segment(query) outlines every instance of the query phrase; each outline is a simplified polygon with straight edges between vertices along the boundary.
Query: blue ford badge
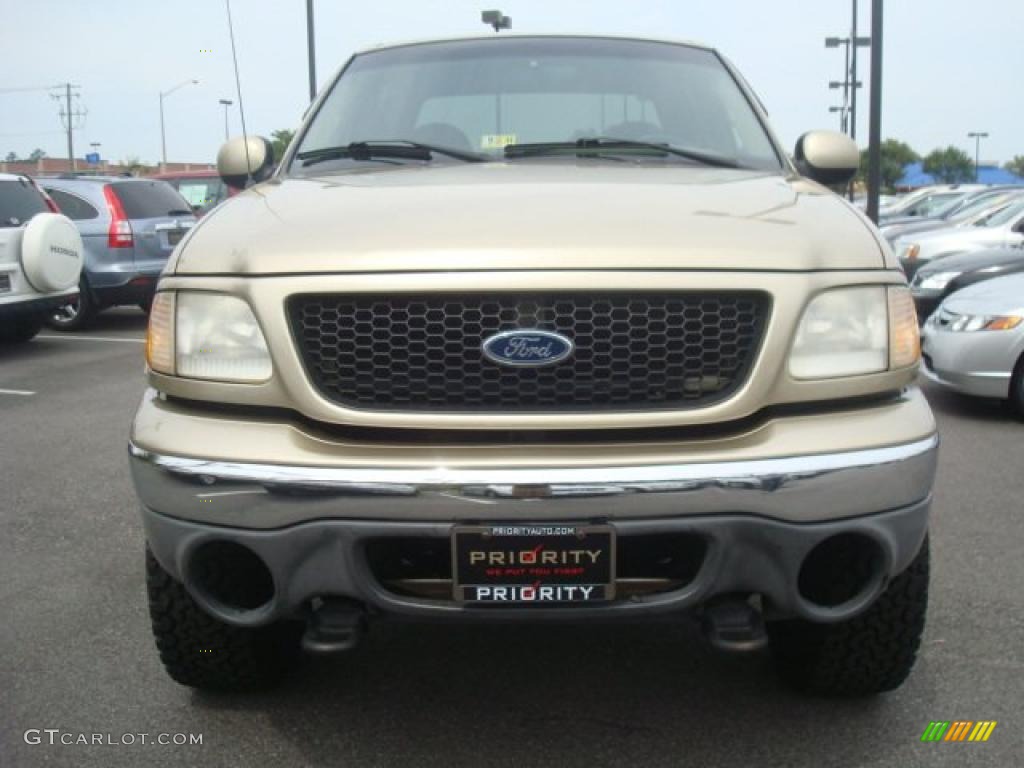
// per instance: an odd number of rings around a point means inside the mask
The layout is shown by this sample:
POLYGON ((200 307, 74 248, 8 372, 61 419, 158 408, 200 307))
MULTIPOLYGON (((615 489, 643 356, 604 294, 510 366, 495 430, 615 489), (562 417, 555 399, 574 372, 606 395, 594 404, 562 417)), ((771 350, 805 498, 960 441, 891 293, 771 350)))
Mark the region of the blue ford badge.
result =
POLYGON ((574 348, 572 340, 558 333, 534 329, 506 331, 487 338, 482 345, 483 354, 490 360, 501 365, 513 367, 541 367, 551 365, 564 360, 572 355, 574 348))

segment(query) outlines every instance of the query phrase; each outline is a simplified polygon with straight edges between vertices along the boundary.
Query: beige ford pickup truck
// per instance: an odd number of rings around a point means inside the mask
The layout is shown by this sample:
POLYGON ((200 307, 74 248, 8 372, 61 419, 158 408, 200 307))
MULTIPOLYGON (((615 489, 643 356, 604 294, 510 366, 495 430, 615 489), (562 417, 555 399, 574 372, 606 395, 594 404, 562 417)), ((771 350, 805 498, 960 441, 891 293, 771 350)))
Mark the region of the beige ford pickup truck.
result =
POLYGON ((713 645, 730 651, 770 648, 785 679, 804 691, 841 695, 869 695, 899 686, 913 665, 925 619, 928 578, 928 520, 937 451, 936 422, 915 383, 920 346, 913 305, 894 256, 871 223, 827 187, 845 184, 857 167, 857 148, 842 135, 812 130, 789 157, 769 129, 765 110, 738 72, 713 48, 667 41, 564 36, 503 36, 394 45, 357 53, 321 93, 278 164, 264 139, 244 136, 225 143, 217 160, 224 180, 246 190, 214 209, 186 236, 169 261, 152 308, 147 348, 149 385, 130 432, 130 462, 144 521, 150 610, 160 655, 172 679, 196 687, 245 688, 274 681, 300 651, 341 652, 356 645, 376 620, 574 622, 582 633, 596 620, 697 619, 713 645))

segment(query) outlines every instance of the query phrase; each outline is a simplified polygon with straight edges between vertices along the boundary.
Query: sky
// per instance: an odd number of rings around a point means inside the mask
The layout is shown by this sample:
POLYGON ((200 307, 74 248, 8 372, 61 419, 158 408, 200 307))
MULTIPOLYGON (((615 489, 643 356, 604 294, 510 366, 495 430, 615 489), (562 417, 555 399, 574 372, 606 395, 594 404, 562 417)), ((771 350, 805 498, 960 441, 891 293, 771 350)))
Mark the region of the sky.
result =
MULTIPOLYGON (((224 0, 0 0, 3 44, 0 48, 0 159, 12 151, 25 157, 37 146, 52 156, 66 156, 66 138, 47 86, 70 81, 81 87, 74 107, 89 111, 74 134, 76 155, 82 157, 96 141, 103 157, 114 162, 132 156, 154 163, 160 159, 159 93, 191 79, 199 79, 165 98, 167 154, 170 161, 211 162, 224 136, 224 98, 234 101, 229 116, 231 134, 241 133, 224 0)), ((852 0, 374 0, 315 0, 317 84, 322 88, 354 51, 380 42, 447 36, 491 34, 480 22, 480 10, 497 6, 512 18, 513 32, 633 35, 697 40, 716 47, 736 64, 766 105, 776 132, 788 149, 805 130, 838 127, 838 117, 827 108, 839 103, 837 91, 828 91, 828 80, 842 80, 843 49, 825 49, 824 37, 849 35, 852 0)), ((886 0, 882 136, 903 139, 922 154, 950 143, 975 154, 969 131, 989 132, 981 147, 981 162, 1004 162, 1024 152, 1024 0, 886 0)), ((309 98, 304 0, 231 0, 248 132, 266 135, 276 129, 297 127, 309 98)), ((865 84, 858 102, 858 143, 867 146, 869 51, 862 48, 858 76, 865 84)), ((870 35, 870 0, 860 0, 860 35, 870 35)))

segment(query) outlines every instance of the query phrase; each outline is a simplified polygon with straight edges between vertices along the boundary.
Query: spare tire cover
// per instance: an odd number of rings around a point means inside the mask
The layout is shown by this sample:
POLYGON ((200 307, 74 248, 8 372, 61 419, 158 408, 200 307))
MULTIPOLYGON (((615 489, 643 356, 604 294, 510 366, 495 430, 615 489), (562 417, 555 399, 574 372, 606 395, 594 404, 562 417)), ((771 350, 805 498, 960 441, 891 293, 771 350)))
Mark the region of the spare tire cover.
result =
POLYGON ((46 293, 65 290, 78 285, 84 259, 82 239, 74 223, 64 215, 53 213, 39 213, 32 218, 25 228, 22 239, 21 256, 22 267, 30 284, 39 292, 46 293))

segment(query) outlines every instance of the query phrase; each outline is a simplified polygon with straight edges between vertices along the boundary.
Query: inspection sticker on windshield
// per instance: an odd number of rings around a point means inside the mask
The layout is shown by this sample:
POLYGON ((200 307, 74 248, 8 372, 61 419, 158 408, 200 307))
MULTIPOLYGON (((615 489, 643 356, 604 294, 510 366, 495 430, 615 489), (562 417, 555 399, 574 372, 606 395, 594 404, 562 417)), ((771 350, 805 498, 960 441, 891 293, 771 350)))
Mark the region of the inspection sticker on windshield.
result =
POLYGON ((506 146, 517 143, 517 136, 514 134, 487 134, 482 136, 481 141, 481 148, 485 150, 503 149, 506 146))

